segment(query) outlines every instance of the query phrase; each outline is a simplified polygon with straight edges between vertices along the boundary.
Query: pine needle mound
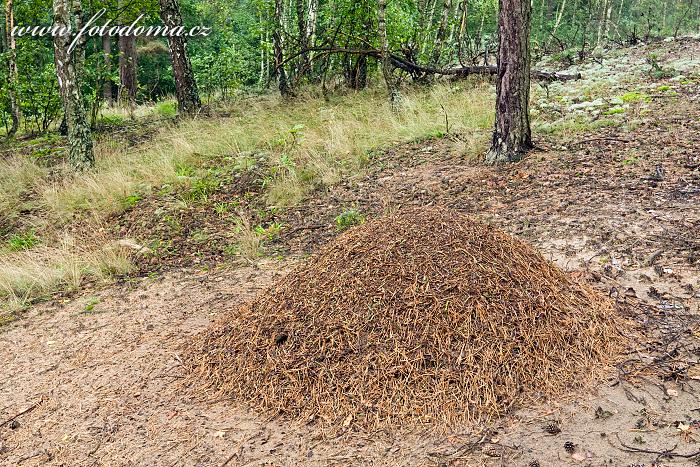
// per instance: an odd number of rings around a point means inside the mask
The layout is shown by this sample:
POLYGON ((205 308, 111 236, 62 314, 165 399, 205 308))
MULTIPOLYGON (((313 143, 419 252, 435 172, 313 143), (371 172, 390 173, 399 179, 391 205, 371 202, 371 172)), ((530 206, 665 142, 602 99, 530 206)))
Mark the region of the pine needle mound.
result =
POLYGON ((262 411, 338 426, 353 424, 374 428, 393 423, 434 423, 442 426, 486 419, 503 414, 513 406, 559 395, 587 383, 613 360, 624 345, 622 323, 611 302, 588 287, 575 282, 527 244, 495 228, 446 208, 414 208, 368 222, 343 234, 251 302, 223 317, 193 342, 185 359, 190 379, 262 411))

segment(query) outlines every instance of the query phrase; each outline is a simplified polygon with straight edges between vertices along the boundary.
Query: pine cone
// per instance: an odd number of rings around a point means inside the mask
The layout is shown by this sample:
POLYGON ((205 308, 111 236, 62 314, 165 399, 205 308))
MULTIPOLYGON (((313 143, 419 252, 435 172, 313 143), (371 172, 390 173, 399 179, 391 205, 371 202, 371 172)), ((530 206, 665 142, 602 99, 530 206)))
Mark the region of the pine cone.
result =
POLYGON ((544 427, 544 431, 549 434, 554 435, 561 433, 561 429, 560 428, 556 422, 550 422, 544 427))

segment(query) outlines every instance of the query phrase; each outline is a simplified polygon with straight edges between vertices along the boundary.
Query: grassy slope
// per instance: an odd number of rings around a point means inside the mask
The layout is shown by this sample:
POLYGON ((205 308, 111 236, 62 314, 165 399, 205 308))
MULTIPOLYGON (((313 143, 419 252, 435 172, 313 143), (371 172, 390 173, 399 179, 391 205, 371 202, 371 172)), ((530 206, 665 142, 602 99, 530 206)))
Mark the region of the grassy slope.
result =
POLYGON ((0 161, 0 307, 6 315, 37 298, 59 291, 77 288, 86 277, 99 280, 131 270, 127 251, 115 245, 104 220, 127 208, 134 200, 166 185, 196 183, 197 167, 215 160, 232 160, 244 167, 251 151, 265 156, 272 169, 264 196, 268 204, 282 207, 298 203, 304 198, 312 184, 320 182, 327 186, 361 171, 370 151, 396 143, 438 135, 445 129, 445 113, 453 132, 484 132, 492 123, 492 88, 487 85, 462 83, 458 85, 440 85, 406 94, 401 113, 393 113, 381 91, 374 90, 326 99, 308 95, 289 104, 271 96, 232 103, 231 117, 211 119, 202 118, 177 124, 166 124, 152 140, 127 151, 107 138, 96 145, 97 169, 91 173, 72 176, 63 168, 48 170, 31 157, 17 156, 0 161), (20 240, 29 232, 36 239, 28 243, 20 240))

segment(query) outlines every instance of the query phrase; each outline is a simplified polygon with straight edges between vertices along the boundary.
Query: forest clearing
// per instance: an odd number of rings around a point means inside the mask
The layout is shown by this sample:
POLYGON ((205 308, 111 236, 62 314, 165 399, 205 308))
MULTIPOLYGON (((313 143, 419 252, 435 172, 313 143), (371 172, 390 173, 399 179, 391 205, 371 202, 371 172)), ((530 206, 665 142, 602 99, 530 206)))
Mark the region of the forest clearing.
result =
MULTIPOLYGON (((71 43, 56 35, 29 52, 33 39, 2 34, 7 83, 1 90, 6 137, 0 148, 0 465, 143 466, 323 465, 692 466, 700 462, 700 39, 692 34, 700 18, 681 0, 656 11, 659 26, 622 1, 589 2, 587 17, 565 1, 342 4, 373 29, 371 38, 361 38, 355 24, 345 36, 334 29, 333 4, 264 2, 265 25, 230 40, 241 57, 216 55, 222 39, 118 39, 119 53, 108 52, 110 41, 71 43), (39 110, 26 103, 38 84, 16 72, 48 50, 56 108, 39 110), (429 32, 417 44, 402 41, 431 7, 429 32), (94 74, 114 58, 116 75, 94 74), (173 82, 152 76, 153 69, 173 72, 173 82), (400 14, 417 8, 415 24, 400 14), (487 37, 489 27, 510 39, 487 37), (170 53, 170 69, 157 64, 170 53)), ((196 2, 162 1, 143 9, 166 24, 189 24, 197 11, 216 34, 221 11, 214 13, 196 2)), ((54 0, 53 24, 81 20, 74 3, 54 0)), ((33 2, 5 2, 6 27, 33 2)))

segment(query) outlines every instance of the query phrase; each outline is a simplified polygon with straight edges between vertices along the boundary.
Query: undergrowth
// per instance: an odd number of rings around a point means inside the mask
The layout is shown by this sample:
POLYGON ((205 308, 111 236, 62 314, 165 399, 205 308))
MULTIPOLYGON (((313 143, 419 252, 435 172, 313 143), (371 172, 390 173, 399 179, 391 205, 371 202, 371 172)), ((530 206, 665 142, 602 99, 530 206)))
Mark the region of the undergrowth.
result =
MULTIPOLYGON (((405 93, 399 113, 392 111, 381 89, 325 97, 310 92, 290 102, 271 96, 242 99, 231 104, 228 118, 200 118, 179 122, 172 120, 169 104, 162 104, 151 110, 152 118, 160 120, 161 129, 151 140, 128 149, 105 137, 96 143, 96 169, 88 173, 73 175, 63 165, 46 169, 34 158, 15 156, 0 161, 0 242, 7 243, 11 236, 31 232, 41 243, 24 242, 18 252, 8 248, 0 249, 0 309, 15 309, 56 291, 76 289, 84 278, 99 280, 129 271, 131 266, 124 251, 114 246, 108 235, 94 235, 109 217, 128 209, 138 209, 139 201, 153 193, 182 185, 182 203, 205 203, 221 182, 216 171, 199 169, 212 161, 233 160, 233 168, 242 171, 259 162, 266 169, 264 199, 269 207, 282 208, 299 203, 316 187, 329 186, 362 173, 372 151, 398 143, 420 139, 444 133, 447 119, 450 131, 478 141, 493 123, 492 88, 482 82, 438 85, 405 93), (87 233, 68 241, 60 233, 73 230, 87 233), (25 212, 32 212, 29 225, 25 212)), ((241 240, 236 247, 240 255, 251 260, 257 256, 265 234, 243 224, 237 226, 241 240)), ((112 110, 105 118, 116 122, 132 117, 112 110)), ((136 112, 142 116, 146 111, 140 107, 136 112)))

